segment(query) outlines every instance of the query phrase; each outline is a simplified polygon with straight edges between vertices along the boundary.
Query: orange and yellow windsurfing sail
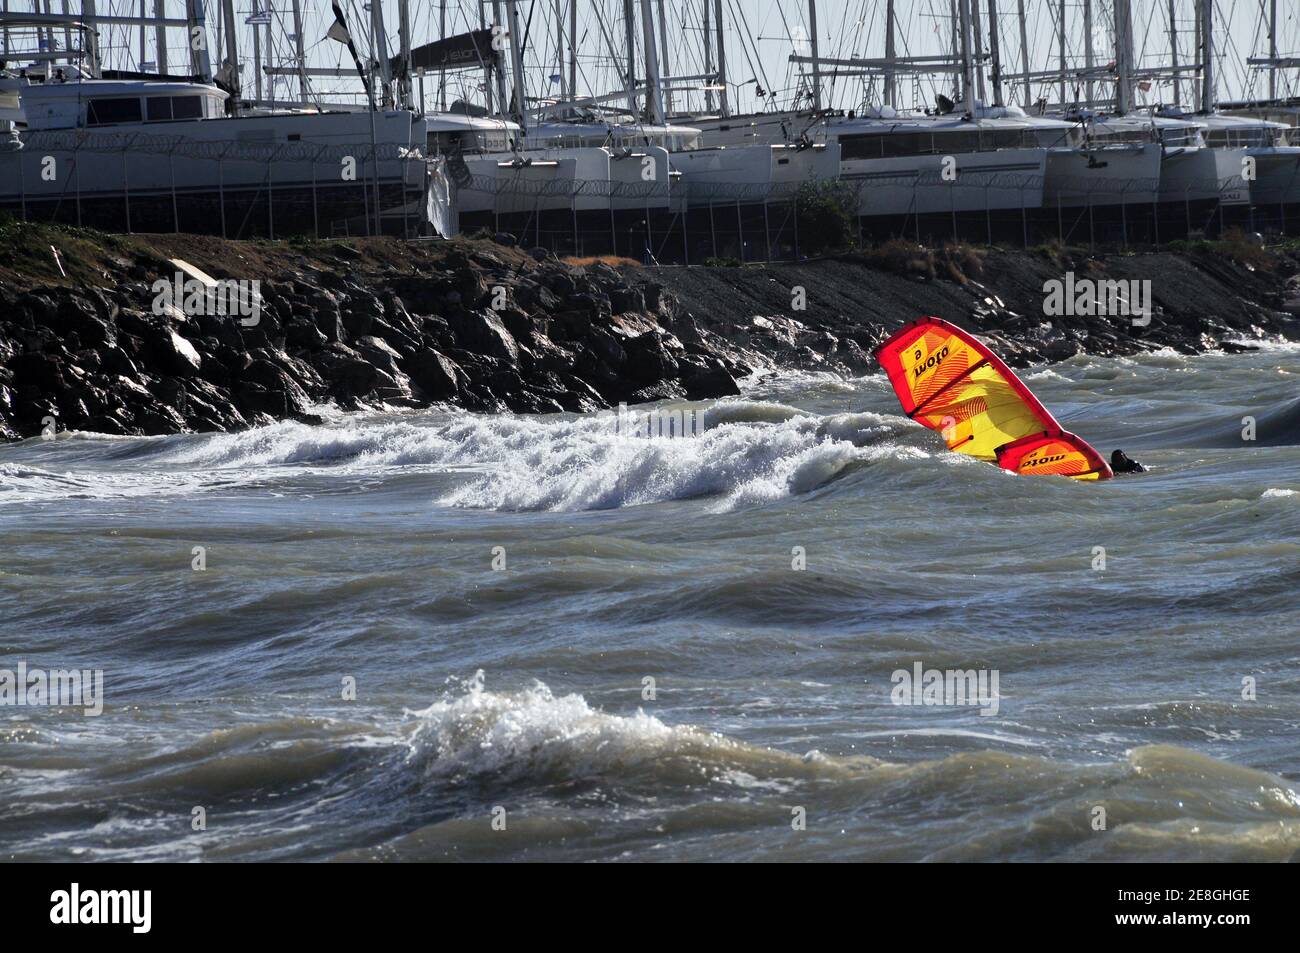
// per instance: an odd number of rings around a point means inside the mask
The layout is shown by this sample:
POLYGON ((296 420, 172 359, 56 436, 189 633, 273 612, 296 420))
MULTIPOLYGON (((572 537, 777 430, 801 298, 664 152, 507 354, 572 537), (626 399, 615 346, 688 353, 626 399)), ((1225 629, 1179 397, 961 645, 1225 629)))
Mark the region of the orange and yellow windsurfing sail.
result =
POLYGON ((1002 360, 966 331, 937 317, 923 317, 904 326, 876 348, 876 358, 886 372, 907 416, 943 435, 949 449, 983 459, 1016 473, 1061 475, 1077 479, 1104 479, 1113 476, 1110 466, 1086 441, 1066 431, 1002 360))

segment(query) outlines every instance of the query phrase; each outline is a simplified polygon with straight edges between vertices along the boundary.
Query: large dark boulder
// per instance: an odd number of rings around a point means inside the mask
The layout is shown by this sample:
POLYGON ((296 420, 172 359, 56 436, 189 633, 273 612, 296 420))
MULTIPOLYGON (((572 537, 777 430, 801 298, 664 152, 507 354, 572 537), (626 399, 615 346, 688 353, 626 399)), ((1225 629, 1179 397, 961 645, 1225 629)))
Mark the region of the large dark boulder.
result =
POLYGON ((495 313, 488 312, 462 312, 447 316, 448 323, 460 347, 514 364, 518 363, 519 355, 516 341, 495 313))
POLYGON ((430 348, 405 360, 404 366, 411 379, 430 400, 448 400, 457 397, 462 391, 467 381, 466 374, 455 361, 436 350, 430 348))

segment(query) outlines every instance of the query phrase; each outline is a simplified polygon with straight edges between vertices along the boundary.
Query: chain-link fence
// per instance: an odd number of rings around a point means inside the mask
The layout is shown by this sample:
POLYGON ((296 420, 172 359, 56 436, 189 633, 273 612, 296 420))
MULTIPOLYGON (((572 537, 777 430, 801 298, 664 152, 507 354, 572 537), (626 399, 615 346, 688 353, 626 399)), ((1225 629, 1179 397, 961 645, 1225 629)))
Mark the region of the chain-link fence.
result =
POLYGON ((820 252, 847 238, 861 244, 899 238, 1029 246, 1055 240, 1074 245, 1145 246, 1238 228, 1252 232, 1295 234, 1300 227, 1300 162, 1261 178, 1173 176, 1125 179, 1100 175, 1072 178, 1038 172, 967 170, 950 179, 942 170, 873 173, 830 180, 730 183, 675 176, 666 181, 577 180, 524 163, 498 162, 495 174, 473 172, 453 156, 428 160, 418 152, 390 144, 324 145, 310 142, 202 140, 149 133, 29 132, 19 148, 0 152, 0 203, 15 216, 130 232, 194 232, 233 238, 337 237, 383 233, 409 237, 485 229, 561 255, 615 255, 649 262, 762 261, 791 260, 820 252))
MULTIPOLYGON (((1293 169, 1289 180, 1245 182, 1241 177, 1103 178, 1073 184, 1042 174, 968 172, 949 182, 940 171, 835 179, 828 194, 844 211, 853 237, 859 244, 901 238, 922 242, 955 241, 1030 246, 1050 241, 1089 246, 1154 246, 1189 237, 1216 237, 1231 228, 1277 234, 1300 231, 1300 175, 1293 169)), ((539 181, 473 176, 459 182, 461 229, 509 233, 522 243, 565 255, 616 255, 651 262, 699 263, 712 259, 752 262, 795 259, 824 248, 827 237, 815 210, 825 202, 824 180, 773 184, 674 182, 670 187, 539 181), (610 198, 599 212, 581 208, 583 198, 596 194, 610 198)))
POLYGON ((234 238, 391 234, 413 236, 428 232, 428 196, 432 169, 421 154, 390 143, 337 145, 297 141, 251 141, 211 140, 138 133, 89 133, 73 131, 36 131, 23 136, 22 148, 0 151, 0 206, 24 220, 57 222, 121 232, 190 232, 234 238))

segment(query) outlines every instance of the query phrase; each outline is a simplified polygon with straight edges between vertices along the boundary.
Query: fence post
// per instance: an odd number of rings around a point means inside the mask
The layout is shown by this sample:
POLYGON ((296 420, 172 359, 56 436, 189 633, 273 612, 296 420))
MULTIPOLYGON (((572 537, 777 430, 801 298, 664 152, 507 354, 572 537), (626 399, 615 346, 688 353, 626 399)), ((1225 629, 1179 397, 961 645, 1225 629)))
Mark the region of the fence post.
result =
POLYGON ((1127 201, 1126 203, 1127 183, 1121 188, 1120 197, 1122 234, 1122 248, 1127 249, 1128 245, 1127 216, 1127 201))
POLYGON ((1024 183, 1022 179, 1020 190, 1021 200, 1020 204, 1022 223, 1022 247, 1028 249, 1028 238, 1027 211, 1024 198, 1025 190, 1024 183))
POLYGON ((862 185, 859 181, 855 187, 854 196, 854 216, 856 224, 858 238, 858 242, 860 246, 864 244, 864 238, 862 228, 862 201, 861 197, 862 185))
POLYGON ((1095 183, 1089 187, 1087 195, 1089 229, 1090 241, 1089 240, 1090 250, 1095 250, 1096 241, 1095 236, 1095 221, 1093 199, 1093 194, 1095 190, 1095 183))
POLYGON ((82 218, 79 163, 79 157, 80 143, 78 143, 73 152, 73 171, 75 176, 76 184, 75 196, 77 219, 77 223, 79 227, 82 225, 82 218))
POLYGON ((688 197, 683 198, 681 217, 681 224, 683 244, 683 265, 689 267, 690 263, 689 256, 689 238, 688 223, 689 201, 688 197))
POLYGON ((126 140, 123 136, 122 145, 122 156, 123 178, 124 187, 123 190, 125 207, 126 229, 128 234, 132 233, 130 208, 129 187, 129 180, 127 162, 126 140))
POLYGON ((174 168, 174 151, 177 143, 174 139, 168 152, 168 158, 171 193, 171 197, 173 216, 173 233, 179 233, 179 221, 174 168))
POLYGON ((950 206, 950 211, 952 226, 954 243, 959 242, 956 212, 955 190, 956 186, 955 181, 949 184, 950 206))
POLYGON ((312 189, 313 233, 316 239, 320 240, 318 202, 318 187, 316 167, 321 154, 325 147, 322 144, 317 150, 311 161, 312 189))
POLYGON ((273 170, 275 157, 279 150, 278 146, 266 160, 267 167, 266 173, 268 212, 268 232, 270 240, 275 241, 274 226, 274 204, 273 181, 273 170))
POLYGON ((229 145, 219 153, 217 158, 218 170, 218 193, 220 209, 220 217, 223 239, 228 238, 225 203, 224 198, 224 158, 229 145))
POLYGON ((27 210, 25 180, 25 175, 23 169, 25 155, 20 150, 15 157, 19 172, 19 188, 21 215, 23 221, 27 222, 27 210))
MULTIPOLYGON (((1158 201, 1152 202, 1152 220, 1154 243, 1157 250, 1160 248, 1160 235, 1159 208, 1158 201)), ((1158 184, 1156 194, 1158 200, 1158 184)))
POLYGON ((772 260, 768 196, 764 196, 763 201, 765 243, 766 259, 769 264, 772 260))
POLYGON ((744 234, 743 227, 743 215, 742 217, 739 195, 737 195, 736 204, 736 210, 738 230, 738 236, 740 256, 740 260, 742 264, 746 263, 744 234))
POLYGON ((986 234, 988 247, 992 248, 993 244, 991 217, 991 211, 989 197, 989 185, 986 183, 984 190, 985 194, 986 214, 986 234))
POLYGON ((914 222, 914 231, 917 244, 921 244, 920 213, 918 197, 919 172, 913 183, 913 193, 912 210, 914 222))
MULTIPOLYGON (((408 135, 408 154, 398 157, 399 168, 400 196, 403 224, 403 239, 411 238, 409 225, 408 202, 407 175, 411 168, 411 161, 409 153, 409 144, 410 140, 408 135)), ((423 169, 423 159, 419 162, 423 169)), ((420 182, 423 183, 423 177, 420 182)))
POLYGON ((800 254, 800 195, 797 190, 794 194, 794 260, 798 261, 802 257, 800 254))

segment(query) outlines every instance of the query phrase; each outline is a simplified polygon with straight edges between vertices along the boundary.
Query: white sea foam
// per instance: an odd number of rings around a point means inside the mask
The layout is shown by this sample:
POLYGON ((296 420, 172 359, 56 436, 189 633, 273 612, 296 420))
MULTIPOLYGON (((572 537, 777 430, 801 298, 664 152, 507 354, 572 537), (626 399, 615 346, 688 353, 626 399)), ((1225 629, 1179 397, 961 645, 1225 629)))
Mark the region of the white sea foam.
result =
POLYGON ((501 510, 592 510, 706 496, 718 496, 723 507, 805 493, 828 482, 855 464, 874 458, 924 455, 919 451, 889 444, 890 438, 910 428, 901 418, 869 413, 817 417, 784 405, 740 400, 704 407, 706 431, 690 438, 650 438, 615 432, 613 414, 543 417, 464 414, 425 421, 355 420, 315 427, 289 422, 189 443, 161 455, 159 462, 204 469, 302 467, 369 473, 400 468, 461 472, 466 478, 437 499, 442 505, 501 510))
POLYGON ((1300 491, 1294 489, 1280 488, 1267 488, 1261 495, 1261 499, 1290 497, 1300 495, 1300 491))
POLYGON ((635 715, 619 716, 592 709, 580 694, 556 696, 541 682, 521 692, 500 693, 484 690, 483 672, 479 670, 464 693, 412 713, 419 721, 410 743, 410 760, 423 766, 430 776, 449 778, 489 775, 498 781, 556 771, 566 774, 586 774, 637 766, 668 755, 733 750, 742 747, 725 737, 690 726, 672 727, 638 709, 635 715))
POLYGON ((417 721, 409 742, 407 760, 432 779, 456 781, 484 777, 496 785, 517 780, 565 779, 603 775, 644 773, 685 783, 706 781, 741 787, 771 787, 774 779, 835 776, 851 777, 877 767, 881 762, 869 757, 830 758, 800 755, 752 745, 691 725, 669 725, 641 710, 626 716, 594 710, 580 694, 556 695, 540 681, 517 693, 487 691, 481 669, 468 682, 464 692, 435 702, 426 709, 407 713, 417 721))

